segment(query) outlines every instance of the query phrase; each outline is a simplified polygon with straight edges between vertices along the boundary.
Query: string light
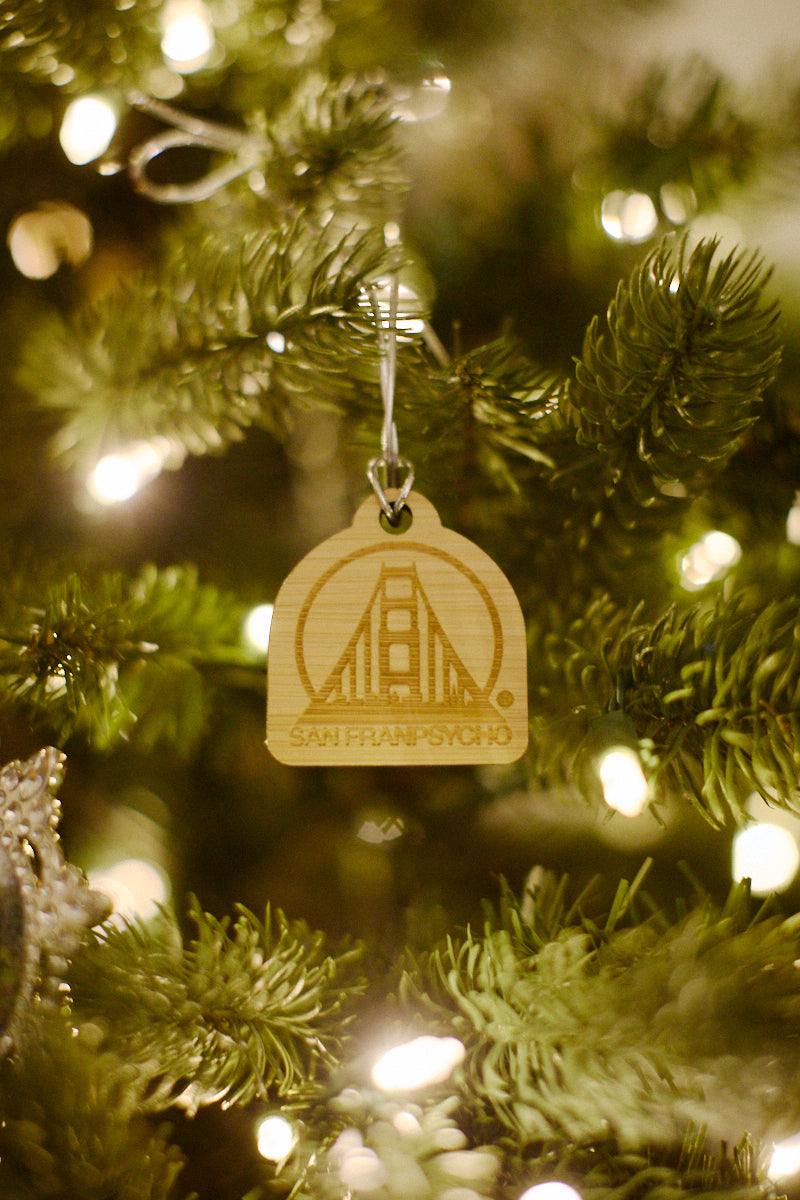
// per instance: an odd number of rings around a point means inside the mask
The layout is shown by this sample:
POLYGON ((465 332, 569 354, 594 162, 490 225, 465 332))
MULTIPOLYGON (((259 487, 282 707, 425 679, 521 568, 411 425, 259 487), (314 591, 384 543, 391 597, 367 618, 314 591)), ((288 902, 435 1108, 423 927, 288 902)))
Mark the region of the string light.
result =
POLYGON ((750 879, 752 894, 760 896, 785 890, 792 882, 800 865, 800 849, 792 832, 784 827, 768 822, 754 822, 738 832, 734 838, 732 849, 732 875, 735 882, 746 878, 750 879))
POLYGON ((680 558, 679 565, 681 586, 687 590, 698 590, 713 581, 721 579, 741 558, 741 547, 737 540, 730 535, 720 530, 710 530, 680 558))
POLYGON ((158 913, 159 906, 164 904, 170 893, 169 881, 155 864, 139 859, 125 859, 107 868, 88 873, 88 880, 92 888, 106 895, 113 904, 112 922, 118 924, 131 919, 149 920, 158 913))
POLYGON ((274 608, 272 603, 265 603, 252 608, 245 619, 243 632, 246 642, 254 649, 264 653, 268 652, 271 625, 274 608))
POLYGON ((162 29, 161 50, 169 65, 182 74, 189 74, 207 65, 214 47, 214 33, 210 13, 202 0, 169 0, 164 9, 161 24, 162 29))
POLYGON ((386 1092, 415 1090, 446 1080, 465 1056, 465 1046, 458 1038, 424 1035, 390 1049, 373 1065, 372 1080, 379 1089, 386 1092))
POLYGON ((767 1171, 768 1178, 773 1181, 783 1180, 797 1173, 800 1169, 800 1132, 774 1144, 773 1151, 767 1171))
POLYGON ((622 708, 615 707, 593 719, 589 732, 589 745, 606 804, 626 817, 636 817, 642 813, 649 800, 649 784, 643 768, 636 731, 631 719, 622 708))
POLYGON ((652 200, 647 194, 631 191, 614 190, 604 197, 601 207, 601 224, 606 233, 615 240, 634 243, 644 241, 654 233, 658 224, 658 216, 652 200))
POLYGON ((266 1160, 278 1163, 283 1162, 290 1154, 297 1140, 296 1131, 293 1125, 281 1115, 273 1114, 263 1119, 258 1125, 256 1136, 258 1152, 266 1160))
POLYGON ((570 1185, 557 1181, 549 1181, 531 1186, 520 1196, 519 1200, 582 1200, 580 1193, 570 1185))
POLYGON ((66 109, 59 132, 60 143, 69 161, 76 165, 84 165, 97 159, 107 150, 116 129, 117 121, 116 107, 106 98, 99 95, 87 95, 76 99, 66 109))
POLYGON ((603 791, 604 800, 609 807, 628 817, 636 817, 645 809, 649 798, 649 785, 637 753, 627 746, 615 746, 603 753, 599 760, 597 768, 603 791))
POLYGON ((96 501, 104 505, 111 505, 130 499, 147 483, 157 476, 164 464, 164 455, 152 442, 136 442, 123 450, 104 456, 95 466, 87 483, 87 488, 96 501))

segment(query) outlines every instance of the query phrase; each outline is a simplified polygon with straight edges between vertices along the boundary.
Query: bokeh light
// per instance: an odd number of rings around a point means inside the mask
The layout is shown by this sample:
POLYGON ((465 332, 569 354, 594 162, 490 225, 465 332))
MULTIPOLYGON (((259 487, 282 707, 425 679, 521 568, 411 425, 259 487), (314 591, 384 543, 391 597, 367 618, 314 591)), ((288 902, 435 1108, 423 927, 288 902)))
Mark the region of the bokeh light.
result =
POLYGON ((414 122, 428 120, 441 114, 447 106, 452 86, 451 79, 441 70, 435 70, 417 85, 406 89, 399 89, 394 110, 396 116, 407 122, 414 122))
POLYGON ((95 500, 104 505, 112 505, 130 499, 147 483, 157 476, 164 464, 164 456, 154 444, 149 442, 137 442, 123 450, 103 456, 96 464, 87 482, 87 488, 95 500))
POLYGON ((786 828, 769 822, 755 822, 740 830, 734 837, 732 849, 732 877, 737 882, 745 878, 750 878, 752 894, 760 896, 785 890, 793 881, 800 865, 800 849, 792 832, 786 828))
POLYGON ((169 0, 164 9, 161 23, 162 29, 161 50, 169 65, 182 74, 188 74, 201 68, 207 64, 214 47, 214 30, 209 10, 201 0, 169 0))
POLYGON ((271 625, 274 609, 273 603, 264 603, 252 608, 245 619, 243 632, 245 640, 253 649, 264 653, 268 652, 271 625))
POLYGON ((79 97, 68 106, 63 117, 59 135, 60 143, 68 159, 75 165, 84 165, 97 159, 107 150, 117 126, 117 112, 115 106, 104 96, 91 94, 79 97))
POLYGON ((295 1127, 285 1118, 278 1114, 273 1114, 264 1118, 257 1126, 256 1137, 258 1152, 266 1160, 278 1163, 284 1161, 292 1151, 297 1139, 295 1127))
POLYGON ((649 786, 639 758, 634 749, 624 746, 613 746, 603 753, 598 763, 597 769, 603 791, 604 800, 609 807, 628 817, 635 817, 642 813, 649 799, 649 786))
POLYGON ((741 546, 735 538, 723 531, 711 530, 704 534, 702 538, 693 544, 679 560, 680 584, 686 590, 699 590, 711 582, 722 578, 741 558, 741 546))
POLYGON ((798 1173, 800 1169, 800 1132, 776 1143, 775 1142, 767 1171, 768 1178, 773 1181, 783 1180, 798 1173))
POLYGON ((112 922, 119 924, 132 919, 148 920, 155 916, 160 908, 169 898, 171 889, 168 878, 153 862, 132 858, 120 861, 110 866, 89 872, 87 877, 91 887, 107 896, 113 905, 112 922))
POLYGON ((582 1200, 580 1193, 570 1185, 557 1181, 548 1181, 531 1186, 520 1196, 519 1200, 582 1200))
POLYGON ((794 545, 800 545, 800 496, 796 496, 794 501, 787 515, 786 524, 786 537, 789 542, 794 545))
POLYGON ((465 1046, 458 1038, 424 1035, 391 1048, 376 1062, 372 1070, 372 1080, 379 1089, 387 1092, 416 1090, 446 1080, 465 1056, 465 1046))
POLYGON ((75 206, 64 201, 43 201, 35 208, 19 214, 12 221, 7 232, 7 243, 14 265, 21 274, 32 279, 45 279, 51 277, 63 263, 78 267, 89 258, 93 245, 93 230, 89 218, 75 206))
POLYGON ((658 224, 658 216, 652 199, 645 193, 615 190, 604 196, 601 207, 601 224, 606 233, 615 240, 633 243, 644 241, 654 233, 658 224))

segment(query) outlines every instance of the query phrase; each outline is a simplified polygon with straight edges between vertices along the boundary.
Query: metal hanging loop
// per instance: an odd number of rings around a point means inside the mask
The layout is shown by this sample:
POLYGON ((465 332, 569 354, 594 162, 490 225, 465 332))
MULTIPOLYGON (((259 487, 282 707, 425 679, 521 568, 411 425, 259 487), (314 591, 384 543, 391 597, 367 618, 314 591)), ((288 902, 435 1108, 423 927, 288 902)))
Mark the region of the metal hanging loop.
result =
POLYGON ((209 198, 229 182, 262 165, 271 150, 267 142, 250 133, 244 133, 221 124, 195 117, 138 92, 132 92, 128 98, 132 106, 168 123, 171 127, 146 140, 130 152, 127 165, 135 189, 154 201, 171 204, 191 203, 209 198), (151 179, 147 171, 149 164, 166 150, 194 147, 216 150, 231 157, 229 162, 208 172, 197 180, 184 184, 158 184, 151 179))
POLYGON ((366 289, 375 317, 379 348, 380 381, 384 416, 381 434, 381 454, 370 461, 367 468, 367 477, 389 522, 393 525, 399 524, 404 506, 413 485, 414 477, 413 464, 399 454, 397 434, 393 413, 397 355, 397 314, 399 285, 396 272, 391 278, 388 322, 384 324, 377 292, 374 286, 366 289), (387 498, 386 489, 394 489, 397 493, 393 499, 387 498))

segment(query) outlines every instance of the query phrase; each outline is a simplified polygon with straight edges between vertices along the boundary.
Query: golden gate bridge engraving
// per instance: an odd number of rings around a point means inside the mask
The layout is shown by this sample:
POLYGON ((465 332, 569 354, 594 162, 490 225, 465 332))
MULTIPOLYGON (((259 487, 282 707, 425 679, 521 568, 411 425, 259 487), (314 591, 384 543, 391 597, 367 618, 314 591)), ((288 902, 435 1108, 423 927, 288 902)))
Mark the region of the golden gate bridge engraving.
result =
MULTIPOLYGON (((312 694, 311 703, 297 720, 295 730, 303 726, 335 725, 356 726, 393 722, 491 722, 503 742, 508 732, 506 722, 487 694, 491 687, 481 687, 456 651, 426 593, 414 563, 398 565, 382 562, 378 579, 353 632, 322 686, 312 694)), ((501 692, 496 700, 504 708, 514 702, 511 693, 501 692)), ((499 622, 493 621, 495 638, 502 639, 499 622)))

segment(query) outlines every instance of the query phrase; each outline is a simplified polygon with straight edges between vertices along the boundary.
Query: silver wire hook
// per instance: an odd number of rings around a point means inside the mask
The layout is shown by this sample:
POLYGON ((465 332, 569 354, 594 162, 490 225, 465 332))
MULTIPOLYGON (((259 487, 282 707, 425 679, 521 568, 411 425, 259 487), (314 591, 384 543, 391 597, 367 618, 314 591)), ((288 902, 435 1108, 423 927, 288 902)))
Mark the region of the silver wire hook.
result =
POLYGON ((388 321, 385 325, 375 285, 366 288, 375 316, 379 353, 380 382, 384 416, 381 434, 381 455, 371 460, 367 469, 367 477, 376 494, 382 509, 391 523, 395 524, 399 521, 403 507, 413 485, 414 475, 413 465, 399 454, 397 431, 393 416, 397 357, 397 317, 399 286, 398 275, 393 273, 390 284, 388 321), (391 501, 386 495, 386 488, 397 489, 397 494, 391 501), (401 482, 403 471, 406 477, 401 482))
POLYGON ((135 188, 150 199, 169 204, 191 203, 209 198, 227 183, 262 164, 270 149, 266 141, 253 135, 185 113, 134 90, 128 98, 131 105, 158 118, 171 126, 135 147, 128 156, 128 171, 135 188), (220 151, 231 156, 232 161, 209 172, 197 180, 187 184, 157 184, 147 175, 147 166, 167 149, 199 147, 220 151))

